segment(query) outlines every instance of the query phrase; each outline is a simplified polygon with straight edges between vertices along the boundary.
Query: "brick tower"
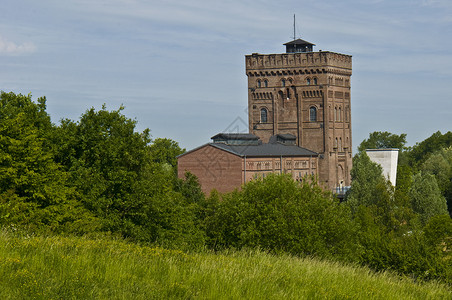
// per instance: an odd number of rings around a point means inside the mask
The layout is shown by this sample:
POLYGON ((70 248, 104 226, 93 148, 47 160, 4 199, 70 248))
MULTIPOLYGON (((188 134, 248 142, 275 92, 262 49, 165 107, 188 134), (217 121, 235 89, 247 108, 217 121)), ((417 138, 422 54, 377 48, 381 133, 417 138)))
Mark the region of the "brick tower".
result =
POLYGON ((319 181, 331 189, 350 185, 350 172, 352 165, 351 109, 350 94, 350 80, 352 72, 352 56, 326 51, 313 52, 314 44, 301 39, 297 39, 285 44, 287 53, 279 54, 261 54, 255 53, 245 56, 246 64, 246 74, 248 78, 248 96, 249 132, 259 137, 266 143, 272 135, 289 133, 295 135, 297 139, 297 145, 319 153, 319 181))

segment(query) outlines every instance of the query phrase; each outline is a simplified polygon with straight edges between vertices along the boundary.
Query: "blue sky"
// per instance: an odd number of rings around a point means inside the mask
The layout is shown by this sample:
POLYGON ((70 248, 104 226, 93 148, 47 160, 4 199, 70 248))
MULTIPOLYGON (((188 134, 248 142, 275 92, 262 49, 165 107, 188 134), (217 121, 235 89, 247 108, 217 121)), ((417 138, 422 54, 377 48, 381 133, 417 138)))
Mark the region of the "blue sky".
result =
POLYGON ((294 12, 297 17, 297 35, 317 45, 316 49, 353 55, 352 98, 353 149, 372 131, 388 131, 399 134, 407 132, 409 145, 419 142, 440 129, 443 133, 452 128, 452 0, 334 0, 299 0, 295 1, 253 0, 208 1, 192 0, 141 1, 137 0, 3 0, 0 12, 0 90, 47 97, 48 112, 56 124, 62 118, 78 119, 83 112, 91 107, 100 108, 104 102, 111 111, 124 104, 126 116, 138 120, 138 131, 150 127, 153 138, 167 137, 178 141, 182 147, 190 149, 210 141, 211 136, 231 128, 246 131, 247 82, 243 56, 253 53, 281 53, 285 50, 282 44, 291 40, 294 12))

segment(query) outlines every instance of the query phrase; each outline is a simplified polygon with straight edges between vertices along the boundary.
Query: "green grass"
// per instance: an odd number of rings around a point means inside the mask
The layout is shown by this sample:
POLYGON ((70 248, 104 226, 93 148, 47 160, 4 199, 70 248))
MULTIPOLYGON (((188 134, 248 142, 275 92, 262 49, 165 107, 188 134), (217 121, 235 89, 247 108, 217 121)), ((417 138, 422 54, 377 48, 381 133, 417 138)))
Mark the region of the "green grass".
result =
POLYGON ((452 299, 452 290, 446 286, 433 282, 416 284, 406 278, 401 278, 389 273, 376 274, 365 268, 348 266, 338 263, 309 259, 303 259, 280 255, 276 256, 257 251, 242 251, 219 254, 209 253, 197 253, 187 254, 180 251, 140 246, 122 241, 103 238, 98 239, 57 237, 23 236, 0 231, 0 299, 452 299))

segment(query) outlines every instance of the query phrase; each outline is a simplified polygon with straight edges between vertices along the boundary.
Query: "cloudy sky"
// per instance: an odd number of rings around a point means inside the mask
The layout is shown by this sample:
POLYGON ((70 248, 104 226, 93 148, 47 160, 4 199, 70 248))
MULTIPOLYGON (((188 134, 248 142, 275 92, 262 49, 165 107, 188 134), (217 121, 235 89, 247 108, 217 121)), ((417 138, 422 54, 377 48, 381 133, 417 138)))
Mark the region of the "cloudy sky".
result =
POLYGON ((284 53, 283 43, 290 41, 293 34, 293 13, 297 15, 297 35, 317 45, 316 49, 353 55, 352 97, 353 149, 374 130, 408 134, 408 142, 411 146, 439 130, 444 133, 452 129, 452 0, 446 0, 252 0, 147 0, 3 0, 0 15, 0 90, 47 97, 48 112, 56 124, 62 118, 78 119, 83 112, 92 106, 99 110, 104 102, 111 111, 124 104, 126 116, 138 120, 138 131, 149 127, 154 138, 167 137, 178 141, 182 147, 189 149, 208 142, 214 134, 233 128, 246 131, 247 94, 244 55, 254 53, 284 53))

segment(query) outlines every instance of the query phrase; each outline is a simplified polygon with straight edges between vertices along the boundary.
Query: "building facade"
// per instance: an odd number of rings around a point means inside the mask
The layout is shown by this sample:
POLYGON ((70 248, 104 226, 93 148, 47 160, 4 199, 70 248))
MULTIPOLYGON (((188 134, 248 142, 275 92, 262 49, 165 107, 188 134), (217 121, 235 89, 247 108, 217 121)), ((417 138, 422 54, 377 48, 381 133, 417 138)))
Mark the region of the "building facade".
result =
POLYGON ((313 52, 313 44, 300 39, 285 44, 287 53, 279 54, 261 54, 255 53, 245 56, 246 72, 248 79, 248 98, 249 132, 257 136, 264 142, 268 142, 271 136, 279 134, 290 134, 296 137, 296 145, 319 153, 318 174, 320 182, 331 188, 350 185, 350 172, 352 165, 351 104, 350 81, 352 73, 352 56, 326 51, 313 52))
POLYGON ((242 186, 246 182, 258 177, 263 177, 271 173, 281 173, 290 174, 294 180, 300 181, 318 175, 318 154, 314 152, 295 145, 296 138, 292 135, 277 135, 269 139, 269 143, 264 143, 257 137, 251 134, 226 134, 222 133, 212 137, 213 141, 183 154, 178 157, 178 177, 183 178, 186 170, 197 176, 204 193, 209 194, 213 188, 222 193, 231 191, 242 186))

